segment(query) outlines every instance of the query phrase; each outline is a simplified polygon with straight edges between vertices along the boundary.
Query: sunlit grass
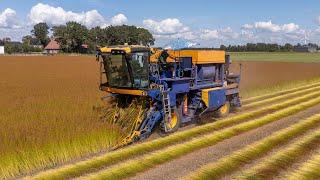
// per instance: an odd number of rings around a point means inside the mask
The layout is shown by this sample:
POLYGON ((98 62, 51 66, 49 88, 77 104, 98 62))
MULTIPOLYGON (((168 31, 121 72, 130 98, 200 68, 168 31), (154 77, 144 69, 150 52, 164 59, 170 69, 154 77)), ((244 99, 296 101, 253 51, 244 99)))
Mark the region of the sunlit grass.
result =
POLYGON ((310 53, 290 52, 232 52, 228 54, 230 54, 233 60, 238 61, 263 61, 282 62, 320 62, 320 53, 310 53))
POLYGON ((320 166, 320 151, 316 154, 309 160, 303 164, 295 171, 287 176, 286 178, 290 180, 305 180, 316 179, 320 179, 320 170, 319 172, 320 166))
POLYGON ((100 113, 94 108, 105 105, 100 100, 101 95, 97 88, 97 78, 96 64, 81 57, 48 57, 48 59, 37 57, 8 57, 8 59, 1 59, 0 64, 0 136, 0 178, 6 178, 38 170, 55 166, 75 159, 84 157, 90 154, 99 152, 107 149, 116 142, 119 141, 124 132, 117 126, 109 122, 104 122, 99 119, 100 113))
POLYGON ((318 76, 317 78, 313 78, 304 80, 300 80, 290 81, 282 83, 276 84, 266 87, 255 88, 242 90, 241 92, 242 102, 247 103, 251 103, 249 102, 261 100, 289 93, 294 92, 298 90, 302 90, 306 88, 314 87, 319 85, 320 79, 318 76))
POLYGON ((153 151, 166 147, 170 145, 183 142, 204 134, 208 133, 237 124, 247 121, 251 119, 256 118, 268 112, 272 112, 286 108, 309 100, 315 97, 320 95, 320 92, 314 92, 308 94, 263 108, 262 108, 234 116, 226 119, 220 120, 216 122, 196 127, 192 129, 186 131, 178 132, 172 135, 152 141, 135 145, 112 152, 106 153, 105 155, 63 167, 58 169, 50 170, 46 172, 41 173, 36 177, 46 178, 53 177, 62 179, 68 177, 73 176, 77 176, 91 171, 101 167, 110 165, 114 163, 153 151))
MULTIPOLYGON (((320 115, 318 114, 316 115, 301 121, 289 127, 274 133, 271 135, 265 138, 245 147, 235 152, 230 155, 218 160, 218 161, 211 163, 213 164, 208 164, 202 167, 198 170, 190 175, 189 179, 217 179, 223 176, 236 170, 245 164, 251 162, 251 161, 260 157, 271 150, 275 147, 284 143, 288 142, 292 139, 302 134, 312 128, 316 126, 317 127, 320 123, 320 115)), ((255 178, 257 177, 250 177, 248 179, 255 178)), ((320 137, 319 135, 314 138, 320 137)), ((267 177, 263 179, 268 179, 267 177)))
MULTIPOLYGON (((307 135, 302 138, 298 140, 288 147, 281 150, 275 153, 274 155, 266 157, 265 159, 252 167, 248 170, 242 173, 241 179, 270 179, 276 175, 281 171, 285 170, 289 167, 291 167, 287 165, 294 163, 299 157, 303 157, 315 148, 319 146, 320 140, 320 129, 316 129, 318 130, 313 131, 307 135)), ((320 119, 320 115, 319 114, 312 117, 316 119, 320 119)))
MULTIPOLYGON (((93 58, 87 57, 58 56, 54 57, 9 57, 1 58, 0 65, 0 143, 0 178, 8 178, 59 166, 67 163, 79 161, 96 153, 103 152, 118 142, 127 134, 132 122, 126 120, 132 120, 134 116, 138 114, 137 108, 121 110, 122 115, 128 113, 132 116, 124 116, 116 123, 108 119, 108 115, 112 119, 113 114, 105 106, 99 99, 103 94, 98 91, 98 65, 93 58), (103 110, 103 115, 99 110, 103 110)), ((213 125, 204 126, 200 128, 154 141, 146 146, 140 145, 131 147, 118 151, 123 153, 111 153, 101 158, 93 158, 94 162, 90 161, 85 165, 76 167, 70 171, 77 170, 81 173, 89 168, 98 167, 130 157, 167 146, 176 142, 183 142, 191 137, 209 132, 213 130, 230 126, 245 121, 249 118, 260 116, 269 111, 275 110, 286 107, 311 98, 311 96, 302 96, 301 98, 259 110, 223 121, 213 125)), ((269 91, 258 91, 251 94, 256 96, 269 91)), ((294 86, 282 86, 283 89, 294 86)), ((248 98, 251 93, 246 93, 248 98)))
POLYGON ((149 154, 141 158, 134 160, 129 161, 96 173, 89 175, 88 178, 95 179, 115 179, 129 177, 153 167, 160 164, 167 162, 171 160, 182 156, 199 149, 206 147, 211 146, 228 138, 235 136, 253 129, 289 116, 297 113, 320 103, 320 97, 307 101, 285 109, 272 113, 260 118, 224 129, 220 131, 217 131, 211 134, 196 138, 187 142, 169 147, 160 151, 149 154))
POLYGON ((316 92, 320 90, 320 85, 310 88, 306 88, 302 90, 300 90, 290 93, 286 93, 286 94, 274 97, 262 100, 249 103, 242 106, 242 109, 246 109, 255 107, 264 105, 269 104, 273 102, 280 102, 284 100, 289 99, 303 95, 308 94, 306 93, 316 92))

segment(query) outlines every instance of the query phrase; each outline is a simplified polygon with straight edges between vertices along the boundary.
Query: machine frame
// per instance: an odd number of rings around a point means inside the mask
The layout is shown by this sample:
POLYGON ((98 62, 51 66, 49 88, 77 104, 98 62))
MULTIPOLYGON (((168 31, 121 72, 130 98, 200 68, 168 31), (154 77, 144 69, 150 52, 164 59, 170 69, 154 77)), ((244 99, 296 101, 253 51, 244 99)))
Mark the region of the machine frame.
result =
MULTIPOLYGON (((229 72, 230 57, 223 51, 219 51, 211 49, 196 49, 168 50, 154 49, 142 46, 114 46, 102 48, 97 52, 97 59, 102 56, 101 64, 100 89, 110 93, 115 96, 130 99, 143 97, 149 100, 148 109, 145 118, 136 123, 133 133, 125 139, 123 143, 131 142, 135 140, 147 138, 152 132, 158 124, 164 133, 169 133, 176 131, 182 124, 197 120, 205 113, 214 111, 217 117, 227 116, 231 108, 237 108, 241 106, 239 95, 239 91, 240 75, 234 75, 229 72), (110 63, 107 57, 110 54, 121 54, 127 59, 125 59, 129 74, 132 87, 122 87, 110 86, 108 80, 110 71, 114 71, 119 74, 122 74, 125 65, 117 66, 110 66, 106 64, 110 63), (140 80, 132 76, 132 69, 130 62, 133 54, 142 52, 149 54, 148 58, 141 61, 148 61, 148 69, 140 71, 146 71, 148 75, 148 85, 140 89, 133 85, 140 80), (107 82, 103 82, 103 75, 106 75, 107 82)), ((136 63, 135 66, 142 64, 139 58, 139 64, 136 63)))

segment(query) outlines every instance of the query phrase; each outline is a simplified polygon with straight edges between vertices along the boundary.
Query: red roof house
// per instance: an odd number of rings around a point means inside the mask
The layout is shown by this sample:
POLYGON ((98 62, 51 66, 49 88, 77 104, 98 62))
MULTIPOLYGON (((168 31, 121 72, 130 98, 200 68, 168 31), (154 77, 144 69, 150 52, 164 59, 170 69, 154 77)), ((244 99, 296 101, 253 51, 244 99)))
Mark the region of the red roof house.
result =
POLYGON ((44 49, 45 49, 48 54, 54 54, 58 53, 61 48, 60 47, 59 43, 53 39, 52 39, 44 49))

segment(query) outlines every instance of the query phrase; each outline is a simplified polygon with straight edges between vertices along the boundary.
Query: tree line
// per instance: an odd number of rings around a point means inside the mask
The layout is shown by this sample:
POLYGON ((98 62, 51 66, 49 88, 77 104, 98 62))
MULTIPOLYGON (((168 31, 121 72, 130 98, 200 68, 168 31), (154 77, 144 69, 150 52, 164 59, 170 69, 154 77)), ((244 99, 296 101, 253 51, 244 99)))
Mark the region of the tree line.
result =
POLYGON ((262 43, 248 43, 244 45, 228 45, 230 46, 221 45, 219 49, 231 52, 292 52, 296 50, 297 49, 305 47, 312 47, 316 49, 319 49, 320 47, 316 44, 310 43, 307 45, 302 45, 300 44, 294 45, 287 43, 283 45, 276 44, 262 43))
POLYGON ((10 38, 5 38, 0 40, 0 44, 4 44, 6 53, 16 53, 39 52, 43 51, 43 49, 50 41, 50 39, 55 39, 59 44, 62 52, 69 53, 82 53, 85 46, 85 52, 90 53, 95 52, 97 46, 106 46, 124 44, 126 43, 130 45, 134 44, 147 45, 153 45, 155 40, 150 32, 146 29, 134 26, 125 25, 117 26, 108 26, 104 28, 99 27, 89 28, 79 23, 75 22, 68 22, 64 25, 54 26, 50 28, 46 23, 39 23, 35 25, 31 31, 31 35, 27 35, 22 38, 22 43, 16 42, 11 42, 10 38), (50 30, 53 36, 49 37, 49 34, 50 30))

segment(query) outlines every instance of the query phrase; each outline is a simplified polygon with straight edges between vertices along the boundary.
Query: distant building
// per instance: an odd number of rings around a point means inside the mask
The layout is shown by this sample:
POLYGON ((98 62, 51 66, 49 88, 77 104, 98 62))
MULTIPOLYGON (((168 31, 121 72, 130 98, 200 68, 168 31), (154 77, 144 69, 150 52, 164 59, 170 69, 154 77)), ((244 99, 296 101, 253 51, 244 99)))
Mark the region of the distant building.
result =
POLYGON ((5 53, 4 50, 4 46, 0 45, 0 55, 5 53))
POLYGON ((86 44, 82 44, 80 49, 80 53, 87 53, 88 51, 88 47, 90 47, 86 44))
POLYGON ((44 48, 47 54, 57 54, 61 49, 59 43, 53 39, 52 39, 45 48, 44 48))
POLYGON ((309 52, 314 53, 312 52, 317 52, 317 47, 316 47, 305 45, 301 46, 295 46, 294 49, 295 52, 309 52))
POLYGON ((0 38, 0 55, 5 53, 4 50, 4 40, 3 42, 0 38))

